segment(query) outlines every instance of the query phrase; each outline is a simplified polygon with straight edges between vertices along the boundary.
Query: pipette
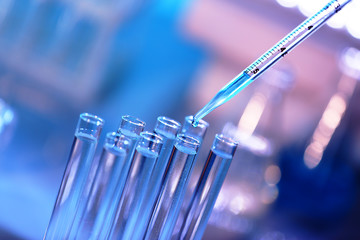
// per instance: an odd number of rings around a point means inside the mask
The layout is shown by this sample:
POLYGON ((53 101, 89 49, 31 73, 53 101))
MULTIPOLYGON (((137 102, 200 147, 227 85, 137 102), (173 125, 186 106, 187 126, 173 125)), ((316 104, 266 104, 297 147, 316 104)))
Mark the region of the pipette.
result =
POLYGON ((228 101, 257 78, 269 68, 283 57, 300 43, 324 24, 327 20, 338 12, 347 4, 353 0, 332 0, 319 11, 307 19, 282 39, 270 49, 261 56, 226 85, 194 116, 193 125, 196 126, 201 119, 216 108, 228 101))

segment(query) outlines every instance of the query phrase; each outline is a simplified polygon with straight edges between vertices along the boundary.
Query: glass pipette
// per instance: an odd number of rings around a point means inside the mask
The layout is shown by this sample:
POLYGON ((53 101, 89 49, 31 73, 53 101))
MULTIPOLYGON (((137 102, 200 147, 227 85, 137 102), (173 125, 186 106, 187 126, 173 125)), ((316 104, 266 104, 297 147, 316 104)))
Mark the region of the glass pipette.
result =
POLYGON ((216 108, 228 101, 257 78, 279 60, 320 27, 332 16, 338 12, 347 4, 353 0, 332 0, 319 11, 307 19, 282 39, 270 49, 261 56, 226 85, 194 116, 193 125, 196 126, 201 119, 216 108))

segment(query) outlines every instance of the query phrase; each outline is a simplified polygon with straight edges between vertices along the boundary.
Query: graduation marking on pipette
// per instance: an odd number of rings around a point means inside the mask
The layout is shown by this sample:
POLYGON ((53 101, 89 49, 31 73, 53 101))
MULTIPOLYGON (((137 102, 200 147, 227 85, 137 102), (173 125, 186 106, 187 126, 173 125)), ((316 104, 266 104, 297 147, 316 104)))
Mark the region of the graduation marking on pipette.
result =
POLYGON ((227 84, 201 109, 196 114, 193 119, 193 125, 197 126, 198 122, 209 113, 229 100, 233 97, 257 78, 269 68, 288 53, 300 43, 313 33, 327 21, 331 17, 342 9, 347 4, 353 0, 332 0, 319 11, 312 16, 308 18, 265 53, 261 56, 227 84))

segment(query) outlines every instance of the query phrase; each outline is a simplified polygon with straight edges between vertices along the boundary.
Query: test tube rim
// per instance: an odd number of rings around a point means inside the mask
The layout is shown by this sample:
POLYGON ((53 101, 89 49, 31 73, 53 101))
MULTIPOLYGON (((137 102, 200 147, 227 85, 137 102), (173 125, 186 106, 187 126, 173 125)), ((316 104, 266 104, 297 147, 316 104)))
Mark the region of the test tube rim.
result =
POLYGON ((104 125, 105 121, 103 119, 96 115, 88 113, 81 113, 80 115, 80 119, 88 123, 95 124, 93 125, 99 126, 104 125))
POLYGON ((146 123, 138 118, 131 115, 124 115, 123 117, 122 115, 122 120, 123 120, 137 126, 141 127, 145 127, 145 125, 146 123))
POLYGON ((171 128, 178 129, 180 129, 181 125, 180 123, 173 119, 169 118, 165 116, 160 116, 157 118, 158 122, 159 122, 171 128))
POLYGON ((215 136, 215 140, 216 139, 227 144, 232 146, 235 147, 239 144, 239 142, 223 134, 216 134, 215 136))
POLYGON ((201 143, 199 140, 194 137, 191 136, 183 133, 179 133, 177 136, 176 140, 179 141, 187 147, 189 147, 196 150, 197 151, 201 143))
POLYGON ((159 135, 155 133, 147 131, 145 131, 140 133, 140 136, 149 141, 151 141, 158 144, 161 143, 163 143, 163 138, 159 135), (148 137, 151 136, 153 137, 148 137))
MULTIPOLYGON (((209 127, 209 123, 202 119, 200 119, 196 127, 197 128, 207 128, 209 127)), ((193 121, 194 117, 193 115, 190 115, 185 117, 185 121, 189 123, 192 126, 193 121)))
POLYGON ((131 147, 132 140, 128 137, 125 135, 121 133, 113 132, 108 132, 106 135, 106 141, 111 138, 112 139, 114 139, 114 142, 116 138, 120 139, 121 137, 124 141, 123 140, 123 145, 120 146, 114 143, 114 146, 117 146, 115 147, 122 150, 126 150, 130 147, 131 147), (126 148, 123 147, 126 146, 126 148))
POLYGON ((233 157, 237 148, 238 144, 238 142, 231 138, 223 134, 216 134, 213 141, 212 148, 211 146, 212 151, 217 152, 221 152, 230 156, 233 157))
POLYGON ((136 149, 138 150, 138 147, 148 149, 146 150, 156 154, 159 154, 163 144, 163 139, 160 135, 153 132, 145 131, 140 133, 140 139, 138 143, 138 145, 136 149))

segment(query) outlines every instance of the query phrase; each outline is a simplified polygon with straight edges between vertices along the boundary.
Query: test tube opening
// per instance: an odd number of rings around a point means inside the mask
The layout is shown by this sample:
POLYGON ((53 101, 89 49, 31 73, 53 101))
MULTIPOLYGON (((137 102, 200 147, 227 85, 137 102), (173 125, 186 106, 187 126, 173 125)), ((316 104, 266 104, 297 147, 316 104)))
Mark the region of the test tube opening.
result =
POLYGON ((128 151, 132 143, 132 140, 128 137, 123 134, 115 132, 110 132, 108 133, 107 133, 105 141, 105 146, 114 150, 121 151, 125 150, 128 151))
POLYGON ((196 154, 200 145, 200 141, 194 137, 181 133, 177 135, 175 146, 179 148, 185 148, 193 151, 194 153, 192 154, 196 154))
POLYGON ((153 133, 146 131, 147 132, 143 132, 140 134, 141 138, 140 143, 139 141, 138 147, 143 148, 153 153, 157 154, 160 152, 163 142, 163 141, 162 137, 155 133, 153 133))
POLYGON ((196 125, 196 126, 193 125, 194 117, 195 116, 186 116, 185 119, 185 123, 184 121, 183 127, 181 131, 183 133, 191 136, 196 138, 197 139, 201 142, 205 135, 209 126, 209 123, 201 119, 200 119, 196 125))
POLYGON ((145 125, 146 125, 144 121, 140 120, 140 119, 130 115, 123 115, 122 118, 118 132, 122 132, 127 134, 134 135, 138 136, 144 129, 145 125))
POLYGON ((155 132, 163 135, 166 137, 171 138, 175 138, 177 133, 179 132, 181 125, 180 123, 174 120, 164 116, 161 116, 157 118, 157 122, 155 128, 155 132))
POLYGON ((230 138, 225 136, 222 134, 216 134, 213 142, 212 149, 213 151, 217 152, 221 152, 221 153, 233 156, 237 147, 238 143, 230 138))
POLYGON ((104 120, 98 116, 87 113, 81 113, 80 116, 76 130, 76 134, 86 134, 91 136, 97 139, 100 136, 102 128, 104 124, 104 120))

